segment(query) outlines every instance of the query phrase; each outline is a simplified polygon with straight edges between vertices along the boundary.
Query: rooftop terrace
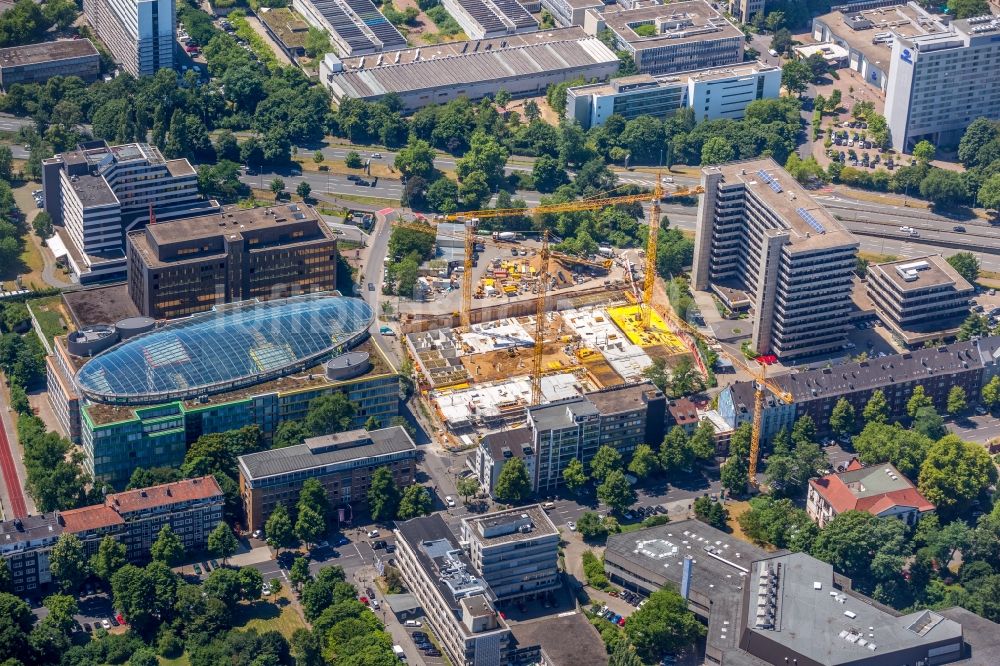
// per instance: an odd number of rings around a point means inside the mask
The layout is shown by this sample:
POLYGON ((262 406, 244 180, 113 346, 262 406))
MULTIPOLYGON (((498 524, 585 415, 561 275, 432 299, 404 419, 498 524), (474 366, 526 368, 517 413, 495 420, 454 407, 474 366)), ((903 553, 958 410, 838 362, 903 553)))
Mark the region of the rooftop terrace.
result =
POLYGON ((744 38, 743 33, 705 0, 689 0, 661 5, 650 5, 634 9, 610 8, 602 13, 606 26, 637 50, 652 49, 698 42, 731 38, 744 38), (653 25, 657 32, 651 36, 642 36, 635 31, 640 25, 653 25))

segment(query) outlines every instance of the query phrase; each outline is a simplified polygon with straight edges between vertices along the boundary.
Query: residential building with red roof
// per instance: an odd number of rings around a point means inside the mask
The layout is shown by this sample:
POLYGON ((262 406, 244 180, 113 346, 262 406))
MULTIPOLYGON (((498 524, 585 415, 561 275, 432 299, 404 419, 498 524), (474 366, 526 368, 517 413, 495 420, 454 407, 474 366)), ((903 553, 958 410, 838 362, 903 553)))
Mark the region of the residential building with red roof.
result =
POLYGON ((836 516, 846 511, 855 510, 867 512, 877 517, 894 517, 904 521, 908 525, 916 524, 920 517, 935 510, 935 506, 919 493, 914 484, 889 463, 864 466, 856 459, 852 459, 846 470, 810 480, 806 508, 808 516, 822 528, 836 516))

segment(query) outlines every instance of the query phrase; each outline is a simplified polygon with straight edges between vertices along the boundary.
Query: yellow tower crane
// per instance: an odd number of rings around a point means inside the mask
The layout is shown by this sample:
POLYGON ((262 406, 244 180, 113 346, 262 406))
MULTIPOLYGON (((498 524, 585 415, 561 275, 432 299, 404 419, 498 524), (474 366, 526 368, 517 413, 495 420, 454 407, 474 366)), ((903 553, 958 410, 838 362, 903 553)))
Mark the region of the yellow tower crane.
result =
POLYGON ((786 403, 791 404, 793 400, 792 395, 767 378, 767 365, 759 362, 759 370, 754 370, 741 358, 731 355, 730 358, 737 364, 744 368, 754 379, 754 407, 752 425, 751 443, 748 464, 748 470, 749 482, 753 488, 757 486, 756 478, 760 449, 763 409, 765 397, 765 391, 769 390, 781 400, 786 403))

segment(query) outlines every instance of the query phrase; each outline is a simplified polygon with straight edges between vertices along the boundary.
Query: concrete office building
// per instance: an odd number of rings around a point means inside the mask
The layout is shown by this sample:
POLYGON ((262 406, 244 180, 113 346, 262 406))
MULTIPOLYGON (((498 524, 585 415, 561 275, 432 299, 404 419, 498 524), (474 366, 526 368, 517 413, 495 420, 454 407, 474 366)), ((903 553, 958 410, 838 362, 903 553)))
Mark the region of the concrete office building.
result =
MULTIPOLYGON (((796 419, 808 414, 822 431, 826 431, 834 405, 844 397, 860 415, 875 390, 882 391, 887 401, 889 422, 907 420, 906 405, 916 386, 922 386, 940 413, 945 411, 948 392, 955 386, 961 387, 968 396, 978 396, 983 385, 1000 372, 1000 337, 993 336, 982 339, 955 343, 857 362, 769 377, 771 381, 792 397, 789 405, 767 392, 763 415, 762 435, 770 439, 783 427, 789 430, 796 419)), ((738 382, 724 389, 719 398, 719 410, 724 419, 734 427, 751 419, 753 411, 753 385, 749 382, 738 382)))
POLYGON ((549 85, 579 78, 586 80, 604 80, 616 72, 619 65, 618 57, 597 38, 589 36, 579 28, 573 27, 513 35, 477 41, 445 43, 402 50, 384 54, 344 58, 328 53, 320 64, 319 81, 330 90, 335 104, 344 99, 358 98, 373 101, 393 92, 400 100, 403 112, 412 112, 428 105, 446 102, 460 96, 476 101, 505 89, 515 98, 542 95, 549 85))
POLYGON ((950 338, 956 335, 963 320, 968 316, 974 289, 940 254, 873 265, 869 269, 866 283, 867 293, 874 303, 879 318, 892 332, 895 338, 908 347, 922 346, 926 341, 950 338))
POLYGON ((420 605, 450 661, 457 666, 478 666, 485 663, 494 666, 513 665, 514 642, 508 624, 495 608, 495 596, 467 556, 439 513, 395 524, 397 564, 408 589, 420 605))
POLYGON ((105 141, 94 141, 42 161, 44 209, 52 216, 60 242, 65 248, 67 263, 81 284, 124 277, 126 269, 124 246, 126 231, 149 222, 151 209, 158 222, 218 210, 218 203, 202 199, 198 191, 197 173, 186 159, 166 160, 155 146, 147 144, 127 144, 111 147, 105 141))
POLYGON ((61 40, 0 49, 0 87, 7 91, 14 84, 42 83, 55 76, 75 76, 85 80, 94 80, 100 73, 100 55, 89 38, 88 39, 61 40))
POLYGON ((879 2, 875 1, 842 5, 834 8, 830 13, 815 17, 812 22, 812 38, 819 43, 831 43, 847 51, 846 66, 859 73, 866 84, 886 92, 890 71, 895 61, 891 52, 894 41, 943 31, 947 28, 938 17, 926 11, 915 2, 905 3, 879 2))
POLYGON ((149 561, 151 547, 163 526, 169 525, 189 552, 206 549, 208 535, 222 520, 225 497, 215 478, 211 475, 167 484, 107 495, 103 503, 66 511, 27 517, 0 522, 0 557, 7 561, 14 592, 30 593, 53 582, 49 561, 51 550, 63 533, 73 534, 82 541, 88 556, 96 553, 102 539, 109 536, 125 546, 128 561, 139 565, 149 561))
POLYGON ((136 77, 154 75, 159 69, 175 67, 174 57, 176 24, 176 10, 174 0, 83 0, 83 12, 99 38, 110 50, 124 70, 136 77))
POLYGON ((645 74, 614 79, 607 82, 569 88, 567 92, 567 116, 579 122, 584 129, 603 124, 611 114, 618 114, 629 120, 644 114, 666 119, 682 108, 692 108, 698 121, 723 118, 743 119, 748 104, 756 100, 777 98, 780 92, 781 69, 757 62, 657 77, 645 74))
POLYGON ((689 520, 609 537, 605 554, 605 571, 613 583, 648 594, 668 584, 686 594, 689 609, 707 624, 705 662, 725 666, 760 666, 789 663, 834 666, 897 666, 901 664, 943 664, 957 662, 971 666, 986 666, 994 656, 974 648, 990 641, 1000 627, 958 607, 941 611, 920 610, 903 616, 851 589, 851 580, 835 572, 831 566, 804 553, 766 552, 696 520, 689 520))
POLYGON ((691 0, 663 5, 648 5, 632 9, 589 10, 586 14, 584 28, 588 34, 596 35, 606 29, 610 30, 618 50, 624 50, 632 56, 640 73, 659 75, 707 69, 742 63, 745 41, 743 33, 705 0, 691 0), (641 26, 652 26, 655 32, 650 36, 642 36, 636 31, 641 26))
POLYGON ((755 15, 765 10, 765 0, 729 0, 729 13, 743 23, 750 23, 755 15))
POLYGON ((287 507, 295 506, 304 480, 314 477, 322 484, 332 507, 365 506, 372 475, 380 466, 390 469, 397 487, 404 488, 415 483, 417 448, 409 434, 400 425, 371 431, 360 429, 305 439, 303 444, 245 455, 238 458, 240 489, 250 530, 261 529, 276 505, 281 502, 287 507))
POLYGON ((886 98, 885 115, 891 134, 893 148, 907 151, 924 138, 938 146, 956 146, 968 125, 978 117, 1000 120, 1000 16, 984 16, 975 18, 952 21, 948 31, 894 40, 891 55, 892 64, 886 98))
POLYGON ((606 6, 603 0, 541 0, 541 6, 551 14, 558 25, 563 26, 583 26, 588 10, 602 11, 606 6))
POLYGON ((558 565, 559 533, 539 504, 462 519, 461 540, 469 545, 469 559, 494 593, 498 602, 503 603, 539 598, 561 587, 558 565))
POLYGON ((502 470, 507 461, 518 457, 524 464, 529 477, 534 485, 536 458, 533 447, 532 432, 530 428, 522 427, 487 434, 480 441, 479 446, 467 457, 467 463, 485 491, 492 495, 497 481, 502 470))
POLYGON ((329 291, 336 288, 336 238, 312 207, 301 204, 288 204, 247 210, 234 208, 215 214, 149 225, 127 235, 128 285, 130 295, 142 315, 158 319, 170 319, 206 311, 218 304, 257 299, 285 298, 294 294, 329 291))
POLYGON ((752 347, 759 354, 773 353, 784 359, 842 350, 850 325, 847 316, 851 309, 852 278, 858 242, 834 217, 814 201, 807 191, 769 157, 703 168, 702 183, 705 189, 698 211, 692 286, 700 291, 712 290, 731 305, 733 292, 751 301, 754 316, 752 347))
POLYGON ((457 22, 468 37, 473 40, 505 36, 517 33, 532 32, 538 30, 538 21, 516 0, 443 0, 442 4, 457 22))
POLYGON ((49 513, 36 516, 28 516, 0 522, 0 557, 5 560, 10 576, 11 590, 17 594, 25 594, 50 583, 52 579, 49 567, 49 556, 53 547, 64 530, 57 513, 49 513))
POLYGON ((658 444, 663 441, 666 403, 664 395, 650 384, 646 383, 605 390, 529 408, 527 413, 535 459, 534 487, 536 492, 550 492, 563 484, 563 472, 571 460, 578 459, 587 467, 600 447, 606 445, 612 447, 627 458, 640 443, 658 444))
POLYGON ((822 528, 842 512, 854 510, 866 512, 877 517, 899 519, 909 526, 914 525, 921 517, 934 511, 936 507, 925 498, 911 481, 904 476, 890 463, 880 463, 865 467, 857 459, 853 459, 844 471, 809 480, 806 509, 810 518, 822 528))

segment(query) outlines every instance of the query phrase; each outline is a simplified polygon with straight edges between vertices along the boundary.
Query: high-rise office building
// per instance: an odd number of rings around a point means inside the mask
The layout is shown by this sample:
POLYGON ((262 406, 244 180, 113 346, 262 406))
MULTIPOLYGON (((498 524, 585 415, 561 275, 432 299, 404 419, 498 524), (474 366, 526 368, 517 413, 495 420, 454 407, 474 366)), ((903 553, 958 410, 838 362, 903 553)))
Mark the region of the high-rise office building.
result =
POLYGON ((984 16, 953 21, 946 31, 910 37, 897 36, 893 41, 885 110, 893 147, 899 150, 908 150, 924 138, 936 145, 956 145, 969 124, 978 117, 1000 119, 1000 16, 984 16))
POLYGON ((811 198, 808 192, 770 158, 703 168, 702 184, 706 188, 698 210, 693 275, 694 289, 712 290, 727 304, 747 303, 752 306, 754 318, 752 347, 759 354, 773 353, 784 359, 842 350, 850 324, 847 315, 851 307, 852 278, 858 243, 845 227, 811 198))
POLYGON ((200 197, 196 171, 186 159, 166 160, 155 146, 139 143, 110 146, 105 141, 93 141, 43 161, 43 207, 52 217, 66 250, 69 265, 81 283, 124 277, 126 266, 124 247, 124 232, 149 222, 151 212, 160 221, 218 211, 218 204, 200 197))
POLYGON ((101 40, 105 43, 124 70, 136 77, 154 75, 160 68, 174 68, 176 13, 174 0, 84 0, 83 9, 87 19, 101 40))

